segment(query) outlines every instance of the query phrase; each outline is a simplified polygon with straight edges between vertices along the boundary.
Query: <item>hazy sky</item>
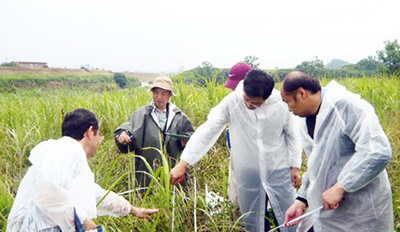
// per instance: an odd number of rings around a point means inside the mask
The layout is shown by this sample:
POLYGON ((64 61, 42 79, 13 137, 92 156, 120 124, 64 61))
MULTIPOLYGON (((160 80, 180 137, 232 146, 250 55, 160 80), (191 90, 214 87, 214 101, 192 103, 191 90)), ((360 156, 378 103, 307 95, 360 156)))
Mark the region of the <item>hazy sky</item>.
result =
POLYGON ((190 69, 199 66, 204 61, 210 61, 214 67, 229 68, 249 54, 258 57, 262 69, 285 68, 295 67, 303 61, 312 59, 316 56, 327 64, 330 60, 337 58, 353 63, 376 53, 384 48, 384 41, 398 39, 400 42, 400 0, 337 0, 333 1, 313 0, 244 0, 240 1, 230 0, 111 0, 0 0, 0 62, 11 61, 38 61, 47 62, 50 67, 78 68, 83 65, 116 71, 163 72, 174 72, 190 69))

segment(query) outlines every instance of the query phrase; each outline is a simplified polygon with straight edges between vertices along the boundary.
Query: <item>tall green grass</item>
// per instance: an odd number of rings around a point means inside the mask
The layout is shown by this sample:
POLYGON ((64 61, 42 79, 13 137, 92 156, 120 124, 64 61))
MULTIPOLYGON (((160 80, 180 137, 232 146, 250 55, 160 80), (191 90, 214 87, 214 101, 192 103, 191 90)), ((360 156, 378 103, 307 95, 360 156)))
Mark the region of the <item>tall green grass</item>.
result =
MULTIPOLYGON (((125 154, 120 154, 115 146, 113 132, 119 125, 126 121, 131 113, 151 101, 151 93, 142 88, 135 88, 118 91, 94 91, 90 89, 61 89, 53 90, 41 88, 30 90, 20 89, 15 93, 0 93, 0 145, 0 170, 4 174, 5 188, 0 188, 2 193, 12 196, 16 193, 19 183, 29 166, 27 158, 31 149, 42 140, 61 137, 61 123, 64 114, 80 107, 88 108, 96 113, 100 122, 101 130, 106 138, 99 148, 96 157, 89 161, 98 183, 103 187, 118 192, 122 192, 132 188, 134 180, 133 153, 125 154)), ((144 207, 156 207, 161 209, 160 213, 151 220, 140 220, 134 217, 98 219, 98 223, 104 225, 108 231, 171 231, 172 220, 176 231, 194 230, 193 211, 197 208, 199 231, 209 231, 232 230, 238 217, 230 209, 234 207, 226 203, 225 211, 220 215, 221 219, 211 217, 204 198, 204 183, 213 182, 209 184, 211 190, 226 195, 225 187, 221 187, 221 180, 225 175, 218 173, 215 177, 211 172, 206 175, 213 178, 208 180, 201 176, 203 168, 196 167, 192 168, 192 177, 198 180, 197 206, 193 205, 194 192, 191 186, 186 193, 178 188, 175 191, 175 215, 172 219, 172 207, 173 187, 169 183, 169 166, 164 164, 163 168, 152 174, 155 180, 150 191, 144 194, 134 192, 127 197, 132 204, 144 207)), ((176 90, 178 97, 173 99, 197 124, 202 123, 211 107, 219 102, 228 91, 219 87, 223 92, 212 93, 212 88, 203 89, 178 83, 176 90), (198 101, 207 102, 206 106, 198 101), (215 94, 211 99, 207 96, 215 94)), ((4 204, 0 220, 4 221, 11 206, 11 201, 4 204)), ((211 162, 214 170, 227 169, 227 160, 217 165, 211 162)), ((226 146, 222 143, 216 146, 221 152, 222 157, 228 158, 227 150, 219 148, 226 146)), ((240 226, 236 225, 237 231, 241 230, 240 226)))
MULTIPOLYGON (((120 154, 115 146, 113 132, 119 125, 126 121, 131 113, 151 101, 151 95, 145 88, 132 88, 119 91, 105 88, 101 90, 85 88, 68 89, 64 88, 51 89, 43 88, 17 89, 12 93, 0 92, 0 168, 1 172, 0 195, 0 228, 5 225, 4 221, 8 214, 19 183, 29 166, 27 158, 31 149, 42 140, 61 137, 61 123, 64 114, 80 107, 88 108, 97 114, 101 126, 101 130, 106 138, 99 147, 96 157, 89 161, 98 183, 105 188, 118 192, 131 190, 134 180, 134 153, 120 154)), ((125 217, 119 218, 105 217, 97 219, 97 223, 103 225, 107 231, 172 231, 172 223, 175 231, 195 231, 194 212, 196 208, 198 231, 242 231, 235 208, 232 204, 225 202, 222 213, 212 216, 205 202, 205 184, 213 191, 226 198, 227 192, 227 178, 229 162, 229 154, 223 137, 218 142, 202 160, 191 169, 191 184, 186 192, 176 188, 174 197, 174 189, 169 182, 169 169, 168 164, 151 174, 154 178, 150 191, 143 193, 133 192, 126 196, 132 204, 145 207, 156 207, 162 210, 150 220, 138 219, 134 217, 125 217), (193 182, 195 177, 197 181, 197 193, 195 197, 193 182), (194 196, 197 202, 194 206, 194 196)), ((400 218, 400 175, 398 166, 400 142, 400 105, 399 98, 400 80, 396 78, 370 78, 352 79, 339 79, 339 81, 353 92, 358 93, 374 105, 383 127, 388 134, 393 150, 393 160, 388 168, 393 191, 396 224, 400 218)), ((203 87, 185 84, 181 79, 176 85, 175 91, 177 96, 172 98, 173 102, 185 112, 192 121, 195 128, 205 121, 211 108, 219 103, 231 91, 212 82, 203 87)), ((159 146, 159 151, 163 154, 163 149, 159 146)))

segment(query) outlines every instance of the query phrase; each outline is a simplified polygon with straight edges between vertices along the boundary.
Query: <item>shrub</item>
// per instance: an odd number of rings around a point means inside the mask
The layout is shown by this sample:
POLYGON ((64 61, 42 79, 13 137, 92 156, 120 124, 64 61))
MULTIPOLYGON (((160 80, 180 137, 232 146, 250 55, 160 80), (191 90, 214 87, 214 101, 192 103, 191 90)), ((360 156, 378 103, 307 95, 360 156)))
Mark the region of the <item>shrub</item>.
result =
POLYGON ((114 73, 114 80, 118 85, 121 89, 126 87, 128 84, 128 82, 124 73, 114 73))

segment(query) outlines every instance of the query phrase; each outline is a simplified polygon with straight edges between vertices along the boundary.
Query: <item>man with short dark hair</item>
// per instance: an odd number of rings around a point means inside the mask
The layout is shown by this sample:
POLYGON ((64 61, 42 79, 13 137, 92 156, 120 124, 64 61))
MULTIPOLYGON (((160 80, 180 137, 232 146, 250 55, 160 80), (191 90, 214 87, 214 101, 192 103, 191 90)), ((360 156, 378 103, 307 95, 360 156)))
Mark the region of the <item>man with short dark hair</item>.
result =
MULTIPOLYGON (((295 118, 288 110, 287 105, 283 103, 279 91, 274 90, 274 81, 271 76, 261 70, 250 70, 243 81, 239 83, 235 91, 228 95, 215 107, 211 111, 206 122, 197 129, 189 141, 182 154, 180 163, 171 171, 171 182, 175 185, 184 174, 188 165, 193 165, 204 156, 217 140, 225 128, 229 124, 231 143, 231 157, 238 183, 238 193, 241 213, 244 214, 244 225, 248 231, 262 231, 269 230, 269 221, 265 217, 268 200, 279 225, 284 222, 284 214, 286 210, 293 202, 296 195, 294 186, 300 185, 301 148, 295 118)), ((294 232, 295 228, 281 230, 294 232)))
POLYGON ((308 157, 307 170, 303 175, 303 183, 296 201, 286 212, 286 222, 304 214, 306 209, 310 211, 322 206, 327 210, 321 211, 299 225, 299 231, 307 231, 312 230, 316 232, 325 231, 385 231, 390 232, 394 231, 392 197, 390 183, 385 169, 392 157, 391 147, 372 106, 358 95, 350 92, 335 81, 331 81, 325 88, 321 88, 318 79, 301 72, 292 72, 285 77, 282 84, 281 93, 283 99, 288 105, 290 111, 299 116, 305 118, 302 122, 301 133, 304 150, 308 157))
POLYGON ((158 209, 147 209, 134 207, 126 200, 113 192, 108 192, 95 183, 94 176, 87 163, 87 159, 93 157, 99 144, 104 137, 100 135, 100 130, 97 118, 91 111, 84 109, 78 109, 66 115, 62 124, 62 133, 63 137, 57 140, 49 140, 41 143, 32 149, 29 160, 32 164, 21 182, 10 213, 8 219, 7 232, 28 231, 58 232, 63 231, 75 231, 74 211, 86 230, 94 229, 97 225, 91 220, 99 215, 124 216, 128 214, 133 214, 141 218, 149 218, 151 214, 158 212, 158 209), (96 206, 102 200, 101 205, 96 206))

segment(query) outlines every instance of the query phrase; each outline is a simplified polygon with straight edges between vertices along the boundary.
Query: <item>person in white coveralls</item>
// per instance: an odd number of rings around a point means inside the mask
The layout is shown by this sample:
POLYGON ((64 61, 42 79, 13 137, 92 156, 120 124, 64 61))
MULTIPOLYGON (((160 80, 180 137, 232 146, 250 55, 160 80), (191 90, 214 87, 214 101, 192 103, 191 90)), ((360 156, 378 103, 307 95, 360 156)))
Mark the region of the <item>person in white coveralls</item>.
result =
MULTIPOLYGON (((239 83, 241 81, 245 78, 246 74, 253 68, 251 66, 245 63, 240 62, 231 67, 227 81, 224 86, 227 88, 231 89, 234 91, 239 83)), ((231 158, 229 168, 228 185, 227 194, 230 201, 235 203, 238 208, 240 208, 239 202, 238 193, 237 179, 235 173, 234 168, 232 165, 232 160, 231 158)), ((229 133, 229 127, 226 131, 226 135, 227 145, 230 151, 231 145, 229 133)))
MULTIPOLYGON (((244 80, 238 84, 235 91, 228 95, 215 107, 211 111, 206 122, 197 129, 189 141, 182 154, 180 163, 171 170, 171 180, 175 185, 183 175, 188 165, 193 165, 204 156, 217 140, 225 128, 229 124, 231 144, 231 157, 237 179, 239 200, 241 213, 244 214, 243 223, 246 229, 250 231, 268 231, 269 221, 264 217, 268 200, 278 223, 283 223, 285 211, 294 202, 296 195, 295 186, 300 185, 301 148, 296 120, 295 116, 289 112, 286 104, 282 101, 279 91, 275 90, 273 78, 265 72, 258 70, 250 70, 244 80)), ((294 231, 296 228, 282 229, 282 231, 294 231)))
POLYGON ((8 217, 7 232, 48 231, 75 231, 74 210, 86 230, 94 229, 97 225, 91 220, 101 215, 122 216, 132 214, 140 218, 149 218, 151 214, 158 212, 158 209, 148 209, 135 207, 122 197, 114 193, 105 190, 95 183, 94 176, 88 164, 87 159, 93 157, 99 144, 103 138, 100 133, 99 123, 94 113, 85 109, 78 109, 66 115, 62 124, 62 138, 39 143, 30 153, 29 160, 32 165, 21 182, 10 213, 8 217), (97 208, 96 204, 108 193, 108 194, 97 208))
POLYGON ((307 172, 303 174, 303 182, 297 200, 287 211, 285 218, 289 221, 301 215, 307 210, 313 210, 323 205, 325 209, 300 223, 297 231, 335 231, 394 232, 392 196, 390 184, 386 168, 392 157, 392 151, 386 135, 372 106, 358 95, 347 91, 345 87, 334 81, 330 82, 325 88, 321 88, 318 79, 301 72, 292 72, 285 77, 281 89, 282 96, 293 113, 303 118, 300 125, 303 147, 308 158, 307 167, 307 172))

